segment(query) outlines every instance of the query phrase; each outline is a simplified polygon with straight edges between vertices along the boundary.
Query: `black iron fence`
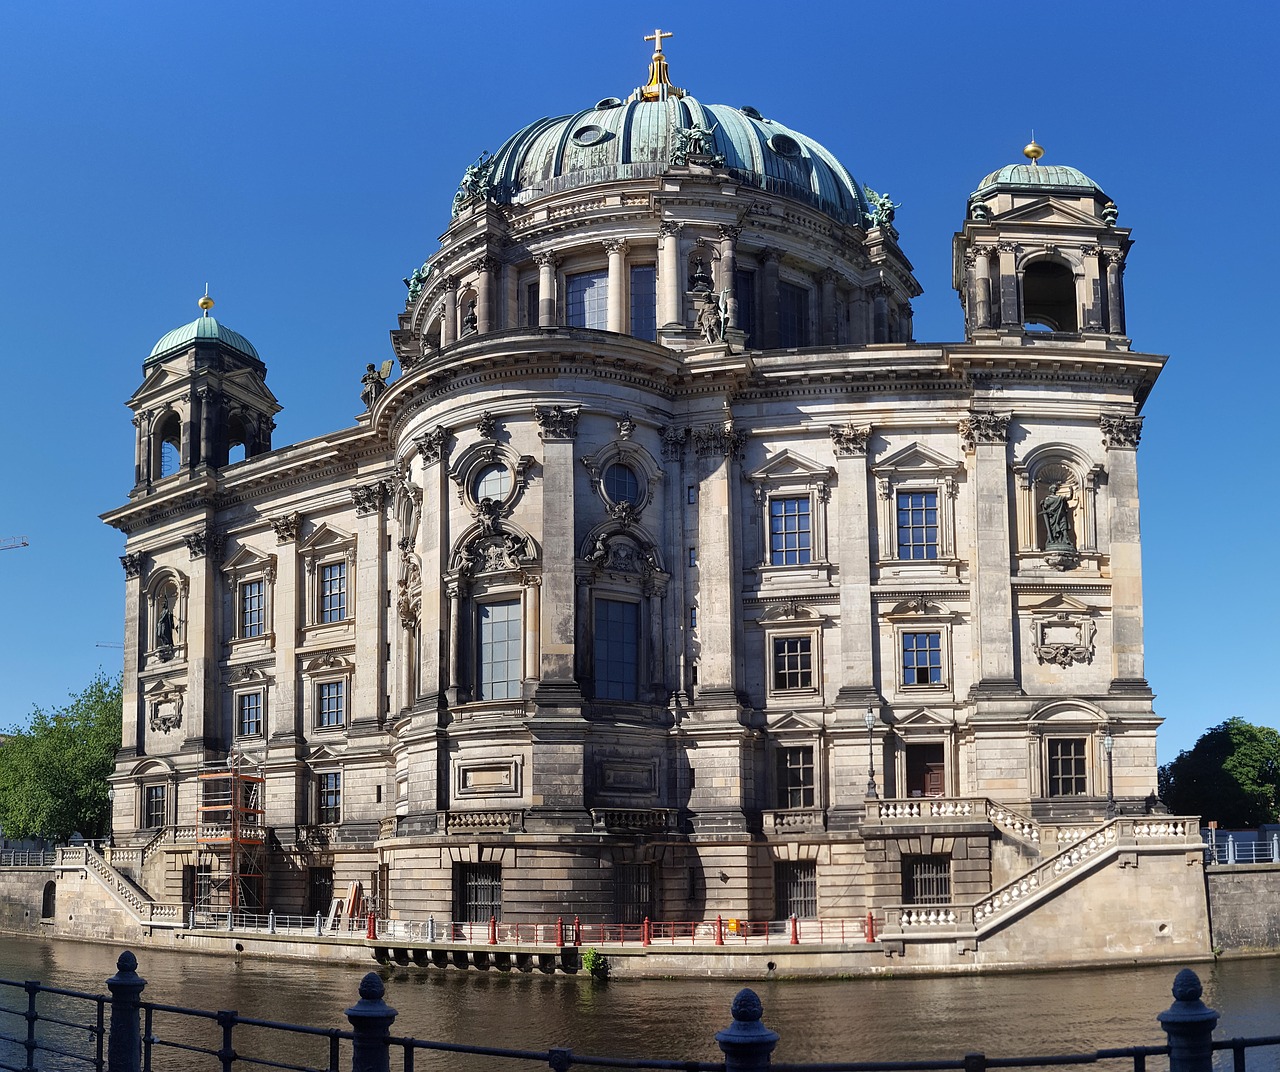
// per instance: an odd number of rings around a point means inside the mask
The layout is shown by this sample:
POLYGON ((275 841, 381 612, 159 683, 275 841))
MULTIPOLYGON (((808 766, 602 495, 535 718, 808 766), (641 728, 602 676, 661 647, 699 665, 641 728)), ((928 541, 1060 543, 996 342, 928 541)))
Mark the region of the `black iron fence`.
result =
POLYGON ((1280 1036, 1214 1041, 1212 1035, 1219 1014, 1202 1003, 1200 980, 1186 968, 1173 981, 1174 1004, 1156 1016, 1168 1037, 1168 1045, 1105 1049, 1086 1053, 997 1058, 973 1052, 954 1059, 888 1062, 770 1063, 779 1036, 764 1025, 761 1001, 751 989, 742 989, 731 1002, 731 1023, 714 1037, 725 1059, 721 1062, 662 1060, 581 1055, 564 1048, 536 1051, 471 1046, 392 1036, 396 1011, 385 1003, 382 979, 372 972, 361 981, 357 1003, 344 1011, 351 1029, 317 1028, 142 1001, 145 980, 138 976, 135 955, 124 951, 117 963, 117 974, 106 981, 109 995, 97 995, 26 982, 0 980, 0 1069, 10 1072, 93 1069, 97 1072, 157 1072, 164 1067, 244 1072, 257 1067, 305 1072, 413 1072, 419 1056, 432 1053, 487 1059, 478 1067, 518 1069, 534 1065, 562 1072, 577 1066, 722 1072, 980 1072, 991 1069, 1105 1064, 1118 1072, 1146 1072, 1148 1058, 1167 1058, 1169 1072, 1212 1072, 1215 1052, 1230 1052, 1234 1072, 1245 1072, 1247 1052, 1264 1047, 1280 1047, 1280 1036), (248 1051, 266 1036, 285 1044, 265 1048, 266 1056, 248 1051), (192 1024, 204 1026, 204 1032, 188 1030, 192 1024), (282 1052, 291 1060, 274 1059, 282 1052))

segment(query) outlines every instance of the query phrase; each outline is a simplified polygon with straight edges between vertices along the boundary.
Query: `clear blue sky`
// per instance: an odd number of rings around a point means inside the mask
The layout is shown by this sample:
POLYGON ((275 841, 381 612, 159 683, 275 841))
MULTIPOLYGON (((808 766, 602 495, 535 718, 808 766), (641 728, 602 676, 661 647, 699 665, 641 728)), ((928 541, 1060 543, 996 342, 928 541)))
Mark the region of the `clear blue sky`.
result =
POLYGON ((1200 3, 1061 5, 985 3, 650 5, 354 3, 47 3, 0 6, 0 345, 8 403, 0 431, 0 536, 29 535, 30 548, 0 552, 0 726, 24 721, 34 705, 58 705, 99 667, 117 667, 123 618, 122 538, 96 516, 123 502, 132 480, 132 430, 124 404, 156 339, 199 314, 195 302, 208 280, 220 320, 255 343, 283 406, 275 441, 282 445, 353 423, 363 365, 390 356, 388 335, 405 300, 401 278, 436 249, 463 167, 527 122, 626 94, 643 80, 654 26, 676 32, 666 45, 673 79, 705 101, 754 106, 826 144, 861 181, 903 203, 896 222, 926 294, 915 302, 918 340, 957 340, 960 308, 950 285, 950 240, 977 180, 1018 155, 1033 126, 1050 162, 1077 165, 1109 191, 1137 242, 1127 266, 1128 323, 1137 349, 1173 355, 1149 403, 1141 453, 1149 678, 1157 692, 1165 761, 1230 714, 1277 726, 1270 681, 1277 547, 1277 492, 1259 481, 1276 428, 1277 359, 1264 315, 1275 309, 1277 86, 1274 65, 1280 6, 1260 3, 1228 4, 1215 17, 1200 3), (1262 583, 1238 586, 1254 564, 1262 583))

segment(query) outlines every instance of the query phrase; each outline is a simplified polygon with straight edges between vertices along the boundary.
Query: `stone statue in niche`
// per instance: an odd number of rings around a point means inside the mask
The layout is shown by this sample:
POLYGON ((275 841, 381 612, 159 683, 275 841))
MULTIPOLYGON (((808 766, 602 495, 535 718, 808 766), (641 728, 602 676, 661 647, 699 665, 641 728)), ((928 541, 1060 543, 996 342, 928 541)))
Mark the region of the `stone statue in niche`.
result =
POLYGON ((161 612, 157 620, 155 630, 155 645, 162 659, 167 660, 172 654, 174 644, 175 620, 167 595, 163 600, 161 612))
POLYGON ((1040 501, 1039 511, 1045 527, 1046 538, 1043 550, 1073 552, 1077 550, 1072 531, 1072 488, 1067 484, 1059 484, 1051 488, 1050 493, 1040 501))
POLYGON ((695 326, 705 342, 709 344, 724 342, 725 324, 725 303, 713 293, 708 292, 703 295, 695 326))

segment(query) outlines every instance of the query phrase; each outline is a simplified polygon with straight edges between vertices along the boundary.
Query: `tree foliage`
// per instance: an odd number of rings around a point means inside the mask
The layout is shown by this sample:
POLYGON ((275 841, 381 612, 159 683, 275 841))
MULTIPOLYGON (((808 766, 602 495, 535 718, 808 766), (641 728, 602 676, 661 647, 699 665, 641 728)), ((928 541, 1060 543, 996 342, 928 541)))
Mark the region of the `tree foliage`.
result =
POLYGON ((1236 716, 1204 732, 1191 750, 1181 752, 1172 762, 1159 767, 1160 796, 1175 814, 1200 815, 1205 820, 1215 820, 1226 829, 1243 829, 1278 821, 1280 798, 1280 732, 1273 728, 1256 726, 1236 716))
POLYGON ((120 675, 110 677, 100 670, 83 691, 72 694, 69 705, 49 711, 35 708, 29 728, 10 731, 0 746, 0 827, 8 838, 40 837, 63 841, 77 832, 87 838, 103 837, 109 829, 110 813, 107 782, 121 735, 122 687, 120 675))

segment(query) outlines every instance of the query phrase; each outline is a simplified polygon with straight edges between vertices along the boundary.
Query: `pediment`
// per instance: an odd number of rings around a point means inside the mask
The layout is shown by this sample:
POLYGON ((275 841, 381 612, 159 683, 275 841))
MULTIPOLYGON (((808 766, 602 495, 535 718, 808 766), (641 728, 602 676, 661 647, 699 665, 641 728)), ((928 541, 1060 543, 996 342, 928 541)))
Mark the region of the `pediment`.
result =
POLYGON ((955 474, 963 469, 962 462, 952 459, 918 443, 912 443, 893 454, 877 462, 872 471, 878 473, 892 471, 900 475, 927 474, 955 474))
POLYGON ((349 672, 354 668, 351 660, 331 650, 322 653, 304 664, 303 671, 309 675, 313 675, 345 671, 349 672))
POLYGON ((254 548, 247 546, 243 546, 230 558, 222 566, 223 572, 233 575, 254 572, 274 567, 276 560, 276 555, 261 552, 254 548))
POLYGON ((256 403, 259 408, 266 408, 277 412, 282 408, 272 392, 258 373, 251 369, 244 368, 227 371, 222 378, 222 387, 241 399, 256 403))
POLYGON ((829 480, 835 475, 833 469, 788 449, 784 449, 770 460, 761 468, 749 474, 747 478, 753 482, 769 482, 829 480))
POLYGON ((1030 722, 1056 722, 1074 724, 1108 722, 1107 715, 1095 706, 1079 699, 1051 700, 1030 714, 1030 722))
POLYGON ((769 606, 758 615, 757 620, 760 624, 783 623, 794 623, 817 624, 824 620, 824 616, 812 608, 792 599, 785 602, 769 606))
POLYGON ((326 744, 321 744, 309 751, 306 758, 308 763, 314 764, 340 760, 343 753, 334 749, 326 744))
POLYGON ((143 694, 149 698, 158 698, 180 694, 185 689, 184 685, 172 682, 164 678, 159 678, 147 685, 143 694))
POLYGON ((954 720, 950 714, 945 715, 922 707, 910 712, 903 716, 895 719, 895 726, 899 729, 950 729, 954 720))
POLYGON ((344 549, 354 543, 354 535, 337 528, 326 523, 321 523, 316 528, 301 545, 300 552, 313 554, 322 553, 329 550, 344 549))
POLYGON ((1094 608, 1080 601, 1065 593, 1055 593, 1040 603, 1030 606, 1026 609, 1040 613, 1061 613, 1092 614, 1094 608))
POLYGON ((889 619, 901 618, 932 622, 943 621, 954 621, 957 612, 939 602, 922 595, 909 598, 896 603, 884 616, 889 619))
POLYGON ((247 682, 269 683, 272 679, 261 668, 250 665, 243 665, 229 670, 228 679, 231 683, 237 684, 247 682))
POLYGON ((993 218, 1001 224, 1010 222, 1070 224, 1077 226, 1083 226, 1094 232, 1100 232, 1104 230, 1102 223, 1091 213, 1086 212, 1073 205, 1050 196, 1042 198, 1020 205, 993 218))
POLYGON ((176 770, 174 764, 166 759, 154 757, 147 757, 136 764, 129 770, 129 777, 134 778, 173 774, 176 770))
POLYGON ((770 731, 775 733, 816 734, 822 730, 821 724, 814 720, 793 712, 788 712, 770 724, 770 731))

